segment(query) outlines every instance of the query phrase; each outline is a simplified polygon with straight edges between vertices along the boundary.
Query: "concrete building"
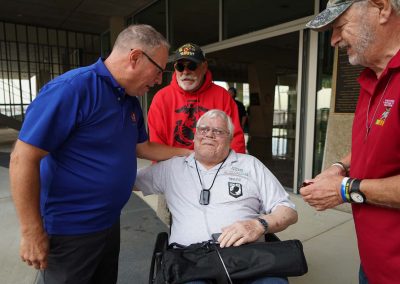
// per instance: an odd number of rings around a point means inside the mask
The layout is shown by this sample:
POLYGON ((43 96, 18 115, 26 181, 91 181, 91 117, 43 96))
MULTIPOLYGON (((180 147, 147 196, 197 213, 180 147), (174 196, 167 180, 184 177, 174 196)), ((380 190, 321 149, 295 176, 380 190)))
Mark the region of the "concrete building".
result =
MULTIPOLYGON (((229 82, 240 87, 243 82, 249 84, 250 100, 249 138, 248 151, 262 160, 281 180, 285 186, 296 189, 301 181, 318 173, 323 165, 328 120, 339 119, 341 125, 347 125, 344 131, 350 127, 352 114, 335 116, 329 109, 331 98, 334 52, 329 43, 329 32, 321 34, 305 29, 305 23, 326 6, 326 1, 303 0, 299 1, 268 1, 256 0, 240 2, 229 0, 184 1, 180 0, 140 1, 66 1, 13 1, 3 5, 0 14, 0 110, 2 123, 17 128, 27 107, 42 85, 51 79, 73 68, 90 64, 99 56, 107 57, 117 33, 126 25, 132 23, 146 23, 152 25, 168 38, 173 50, 185 42, 194 42, 201 45, 207 56, 214 80, 229 82), (275 94, 278 86, 288 89, 285 94, 275 94), (280 109, 274 108, 277 99, 281 102, 280 109)), ((142 102, 145 109, 151 102, 154 89, 142 102)), ((164 79, 164 84, 168 83, 173 70, 171 65, 164 79)), ((343 144, 348 145, 348 139, 340 139, 343 144)))
MULTIPOLYGON (((237 85, 241 98, 244 82, 249 86, 250 113, 248 151, 266 164, 287 189, 295 193, 303 180, 311 177, 349 150, 351 124, 353 116, 351 106, 343 111, 337 107, 337 66, 341 64, 339 55, 330 45, 330 32, 316 33, 305 28, 305 24, 326 6, 327 0, 284 0, 276 1, 254 0, 245 1, 221 0, 184 1, 180 0, 73 0, 43 1, 26 0, 22 1, 2 1, 0 12, 0 127, 19 129, 27 107, 45 83, 70 69, 91 64, 100 56, 107 57, 118 33, 127 25, 134 23, 143 23, 152 25, 170 41, 173 51, 183 43, 192 42, 199 44, 205 52, 214 80, 237 85)), ((345 212, 317 214, 306 206, 301 205, 301 199, 297 198, 298 203, 307 216, 295 228, 283 234, 283 238, 300 234, 300 239, 306 243, 305 247, 312 262, 310 269, 318 268, 320 272, 293 283, 354 283, 358 262, 351 215, 345 212), (337 265, 337 270, 322 266, 319 257, 330 258, 329 265, 337 265), (335 241, 344 233, 350 240, 345 246, 335 241), (346 251, 350 253, 346 262, 339 263, 340 256, 346 251), (338 282, 332 278, 339 274, 338 282), (327 251, 322 248, 329 242, 327 251)), ((144 110, 148 109, 156 90, 152 90, 149 94, 141 99, 144 110)), ((163 85, 168 84, 173 72, 172 64, 164 76, 163 85)))

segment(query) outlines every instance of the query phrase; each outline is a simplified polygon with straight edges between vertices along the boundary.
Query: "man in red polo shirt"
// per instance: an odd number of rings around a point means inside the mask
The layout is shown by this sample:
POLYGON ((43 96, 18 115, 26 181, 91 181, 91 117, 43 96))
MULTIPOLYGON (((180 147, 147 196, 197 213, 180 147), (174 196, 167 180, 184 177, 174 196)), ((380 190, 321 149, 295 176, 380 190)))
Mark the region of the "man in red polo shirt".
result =
POLYGON ((311 180, 306 180, 309 184, 300 190, 305 201, 318 210, 324 210, 345 202, 352 202, 352 206, 361 262, 360 271, 360 283, 385 284, 400 283, 400 275, 398 271, 400 265, 400 118, 400 0, 330 0, 325 10, 306 25, 310 28, 319 31, 333 28, 331 44, 340 48, 346 48, 350 64, 366 66, 359 78, 361 89, 353 123, 351 152, 340 160, 311 180))

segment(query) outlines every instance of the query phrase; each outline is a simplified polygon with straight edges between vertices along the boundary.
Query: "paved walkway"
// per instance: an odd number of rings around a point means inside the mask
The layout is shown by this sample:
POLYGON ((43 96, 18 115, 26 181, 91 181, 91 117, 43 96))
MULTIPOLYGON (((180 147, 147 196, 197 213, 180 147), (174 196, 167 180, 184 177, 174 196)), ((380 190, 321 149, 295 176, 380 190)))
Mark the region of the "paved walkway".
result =
MULTIPOLYGON (((299 222, 278 235, 282 239, 296 238, 302 240, 310 271, 305 276, 289 279, 291 284, 356 284, 359 261, 355 237, 353 220, 351 214, 336 210, 329 210, 322 212, 317 212, 305 204, 299 196, 292 194, 292 198, 296 205, 299 213, 299 222)), ((142 199, 139 194, 132 194, 131 199, 125 207, 121 217, 121 246, 119 279, 118 284, 144 284, 148 282, 148 271, 155 238, 158 232, 167 230, 166 226, 157 218, 153 209, 156 205, 156 196, 149 196, 142 199)), ((20 261, 18 254, 19 236, 19 229, 15 212, 10 195, 8 172, 8 163, 11 144, 15 139, 17 134, 14 130, 0 129, 0 226, 1 230, 0 247, 0 283, 11 284, 34 284, 37 280, 37 272, 20 261)), ((141 167, 149 163, 139 161, 141 167)))

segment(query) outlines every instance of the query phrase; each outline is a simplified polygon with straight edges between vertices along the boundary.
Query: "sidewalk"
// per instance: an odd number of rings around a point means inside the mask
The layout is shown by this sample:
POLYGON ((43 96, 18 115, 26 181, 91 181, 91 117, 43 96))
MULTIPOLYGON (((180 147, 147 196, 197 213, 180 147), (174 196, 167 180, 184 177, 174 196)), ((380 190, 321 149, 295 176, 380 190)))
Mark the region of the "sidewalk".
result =
MULTIPOLYGON (((299 217, 299 222, 278 235, 282 240, 296 238, 302 240, 310 271, 305 276, 289 279, 291 284, 335 284, 340 283, 349 284, 358 283, 357 279, 359 262, 352 215, 348 213, 335 210, 327 210, 323 212, 317 212, 305 204, 299 196, 291 194, 291 196, 298 209, 299 217)), ((140 193, 134 193, 122 212, 121 219, 121 246, 119 279, 118 284, 143 284, 148 283, 148 274, 154 242, 158 232, 167 230, 166 226, 158 219, 153 209, 157 205, 157 196, 148 196, 142 199, 140 193)), ((11 144, 16 139, 17 131, 0 129, 0 226, 1 230, 0 247, 0 282, 8 284, 36 284, 37 272, 20 261, 18 253, 19 239, 19 229, 15 211, 12 202, 9 189, 8 162, 11 144)), ((149 164, 141 159, 138 165, 143 166, 149 164)))

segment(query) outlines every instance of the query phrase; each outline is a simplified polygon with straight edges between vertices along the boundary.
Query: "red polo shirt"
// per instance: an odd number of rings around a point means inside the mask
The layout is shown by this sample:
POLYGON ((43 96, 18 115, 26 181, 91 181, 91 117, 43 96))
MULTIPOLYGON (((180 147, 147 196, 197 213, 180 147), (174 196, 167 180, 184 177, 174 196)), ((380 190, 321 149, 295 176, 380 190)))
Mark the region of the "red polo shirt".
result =
MULTIPOLYGON (((384 178, 400 174, 400 50, 391 60, 378 80, 375 74, 371 69, 365 69, 359 78, 361 89, 355 114, 352 132, 351 167, 350 176, 355 178, 366 179, 384 178), (367 127, 371 126, 368 137, 366 135, 367 127)), ((370 205, 359 205, 353 204, 353 212, 358 242, 359 251, 362 265, 370 284, 400 283, 400 210, 384 208, 370 205)))

